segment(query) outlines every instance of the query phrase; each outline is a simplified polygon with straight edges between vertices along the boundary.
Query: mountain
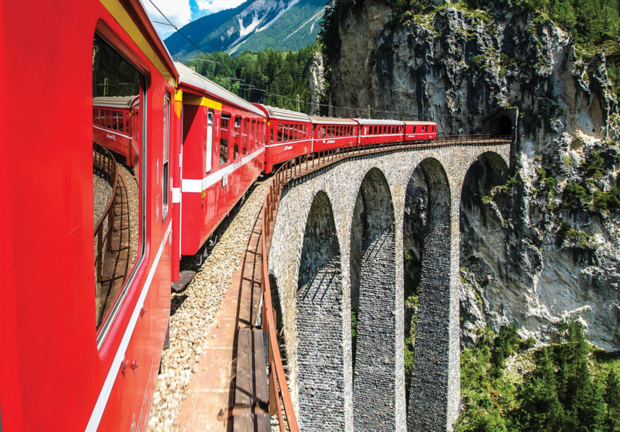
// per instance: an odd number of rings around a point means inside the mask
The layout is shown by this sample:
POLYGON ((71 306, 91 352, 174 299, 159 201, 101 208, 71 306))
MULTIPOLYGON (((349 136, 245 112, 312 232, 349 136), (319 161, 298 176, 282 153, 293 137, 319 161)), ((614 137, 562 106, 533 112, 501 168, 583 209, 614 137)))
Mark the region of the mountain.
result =
POLYGON ((180 29, 181 34, 177 32, 164 40, 171 54, 181 59, 192 58, 200 51, 182 36, 185 35, 205 52, 224 51, 233 54, 242 51, 260 51, 270 47, 276 50, 297 50, 314 42, 318 34, 326 5, 326 0, 249 0, 236 8, 223 11, 203 17, 186 25, 180 29))

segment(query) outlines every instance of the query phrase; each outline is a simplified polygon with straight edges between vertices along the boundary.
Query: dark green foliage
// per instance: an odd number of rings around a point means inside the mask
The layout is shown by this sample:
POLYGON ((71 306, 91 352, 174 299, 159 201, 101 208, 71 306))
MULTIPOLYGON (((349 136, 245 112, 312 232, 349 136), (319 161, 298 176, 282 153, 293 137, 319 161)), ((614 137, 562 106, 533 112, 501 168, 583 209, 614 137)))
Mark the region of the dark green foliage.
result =
POLYGON ((592 348, 586 341, 582 325, 572 319, 560 327, 561 344, 539 349, 531 356, 534 363, 532 370, 524 375, 522 383, 514 383, 502 373, 493 373, 494 368, 504 368, 505 359, 516 352, 533 346, 530 342, 519 342, 514 326, 503 328, 496 337, 487 329, 478 346, 465 350, 461 357, 462 392, 465 409, 456 427, 456 431, 565 432, 603 432, 620 430, 620 382, 616 370, 619 359, 605 360, 603 355, 591 356, 592 348), (610 373, 600 372, 606 361, 612 364, 610 373))
POLYGON ((564 408, 565 414, 563 423, 565 430, 586 431, 602 431, 605 409, 600 385, 592 379, 588 363, 589 345, 585 339, 583 327, 580 323, 572 320, 560 327, 563 343, 552 348, 557 368, 557 391, 558 397, 564 408))
POLYGON ((564 200, 562 204, 565 207, 570 207, 572 206, 577 207, 586 205, 592 200, 592 196, 588 193, 586 189, 580 185, 572 182, 568 182, 564 190, 564 200))
POLYGON ((593 202, 594 208, 600 211, 613 210, 620 210, 620 201, 618 198, 618 190, 616 186, 613 186, 611 191, 606 192, 602 191, 596 191, 593 196, 593 202))
POLYGON ((94 55, 93 64, 93 97, 108 96, 133 96, 139 94, 139 74, 137 70, 100 37, 95 34, 93 45, 93 51, 94 55))
POLYGON ((620 431, 620 378, 614 368, 608 374, 605 385, 606 389, 604 399, 607 406, 606 420, 605 421, 606 430, 610 432, 616 432, 620 431))
POLYGON ((518 392, 518 398, 521 402, 520 406, 513 413, 514 424, 520 430, 526 432, 551 432, 558 431, 563 422, 564 410, 559 400, 557 392, 557 383, 555 375, 555 369, 551 361, 547 350, 543 350, 538 353, 536 368, 525 377, 523 384, 518 392))
POLYGON ((605 173, 604 159, 600 155, 598 151, 593 151, 587 159, 581 163, 581 167, 584 171, 584 174, 588 177, 598 179, 602 178, 605 173))
POLYGON ((206 59, 219 62, 219 64, 203 62, 194 60, 186 63, 199 73, 219 84, 236 94, 251 102, 258 102, 282 108, 307 112, 310 107, 311 94, 309 85, 310 75, 310 65, 316 52, 320 51, 320 46, 316 42, 313 46, 304 48, 297 52, 289 52, 283 53, 270 49, 256 53, 245 52, 235 57, 219 52, 199 57, 206 59))
POLYGON ((404 254, 404 260, 405 276, 404 280, 405 302, 405 323, 404 328, 405 332, 404 336, 405 340, 404 354, 405 372, 405 383, 406 399, 408 404, 409 399, 411 380, 413 372, 414 352, 414 347, 417 325, 417 307, 419 303, 419 286, 421 278, 421 264, 416 255, 407 249, 404 254))

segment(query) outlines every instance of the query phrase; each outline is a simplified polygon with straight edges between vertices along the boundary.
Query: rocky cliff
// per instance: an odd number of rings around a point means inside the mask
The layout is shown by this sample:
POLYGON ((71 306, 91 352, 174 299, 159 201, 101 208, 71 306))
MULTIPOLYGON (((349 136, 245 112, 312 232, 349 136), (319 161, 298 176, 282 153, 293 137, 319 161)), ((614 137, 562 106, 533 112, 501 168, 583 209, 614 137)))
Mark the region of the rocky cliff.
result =
POLYGON ((495 330, 510 322, 516 323, 522 336, 533 336, 543 343, 552 340, 557 324, 570 315, 576 315, 586 324, 589 340, 604 349, 620 349, 620 300, 618 292, 620 259, 618 176, 620 157, 616 143, 618 110, 603 54, 587 54, 561 29, 544 16, 528 13, 507 1, 490 3, 483 9, 468 9, 462 4, 442 4, 429 13, 395 17, 391 5, 383 0, 358 0, 336 17, 338 29, 329 60, 331 100, 337 116, 367 116, 369 105, 375 116, 435 120, 443 134, 472 133, 511 134, 516 138, 511 172, 498 173, 485 158, 474 165, 464 187, 461 211, 462 241, 461 267, 463 286, 462 315, 464 344, 476 339, 477 329, 489 323, 495 330))

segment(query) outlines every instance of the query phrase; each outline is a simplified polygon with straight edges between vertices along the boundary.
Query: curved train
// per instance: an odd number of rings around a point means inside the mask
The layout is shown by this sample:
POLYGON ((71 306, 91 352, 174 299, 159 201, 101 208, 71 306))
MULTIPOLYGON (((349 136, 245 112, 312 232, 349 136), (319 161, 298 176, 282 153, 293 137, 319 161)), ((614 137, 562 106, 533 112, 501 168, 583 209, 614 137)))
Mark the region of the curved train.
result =
POLYGON ((157 34, 140 0, 72 0, 19 2, 4 0, 0 1, 0 127, 3 137, 0 147, 0 270, 4 278, 0 290, 0 338, 2 342, 0 376, 0 431, 146 430, 169 315, 171 282, 178 281, 181 256, 203 256, 206 243, 220 223, 260 175, 271 173, 279 163, 321 150, 393 142, 436 139, 436 123, 315 117, 258 104, 249 103, 172 59, 157 34), (110 193, 91 171, 104 172, 111 154, 119 162, 115 187, 110 193), (36 100, 47 101, 36 116, 30 115, 36 100), (119 203, 111 209, 101 197, 119 203), (19 63, 19 74, 11 67, 19 63), (115 228, 102 233, 106 225, 115 228))

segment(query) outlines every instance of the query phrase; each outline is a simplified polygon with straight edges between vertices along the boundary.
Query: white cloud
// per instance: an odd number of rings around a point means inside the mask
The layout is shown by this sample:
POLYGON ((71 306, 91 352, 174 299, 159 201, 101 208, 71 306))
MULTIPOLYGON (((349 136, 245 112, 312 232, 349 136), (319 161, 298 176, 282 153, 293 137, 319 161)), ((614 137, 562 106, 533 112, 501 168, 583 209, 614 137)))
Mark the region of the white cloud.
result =
POLYGON ((245 2, 247 0, 196 0, 196 3, 199 9, 214 13, 225 9, 229 9, 234 8, 245 2))
MULTIPOLYGON (((152 0, 159 10, 175 25, 180 28, 191 21, 192 15, 190 4, 190 0, 152 0)), ((167 22, 152 4, 150 0, 142 0, 147 10, 152 21, 162 22, 166 23, 167 22)), ((162 39, 167 37, 174 32, 174 29, 168 25, 165 25, 154 23, 155 27, 162 38, 162 39)))

